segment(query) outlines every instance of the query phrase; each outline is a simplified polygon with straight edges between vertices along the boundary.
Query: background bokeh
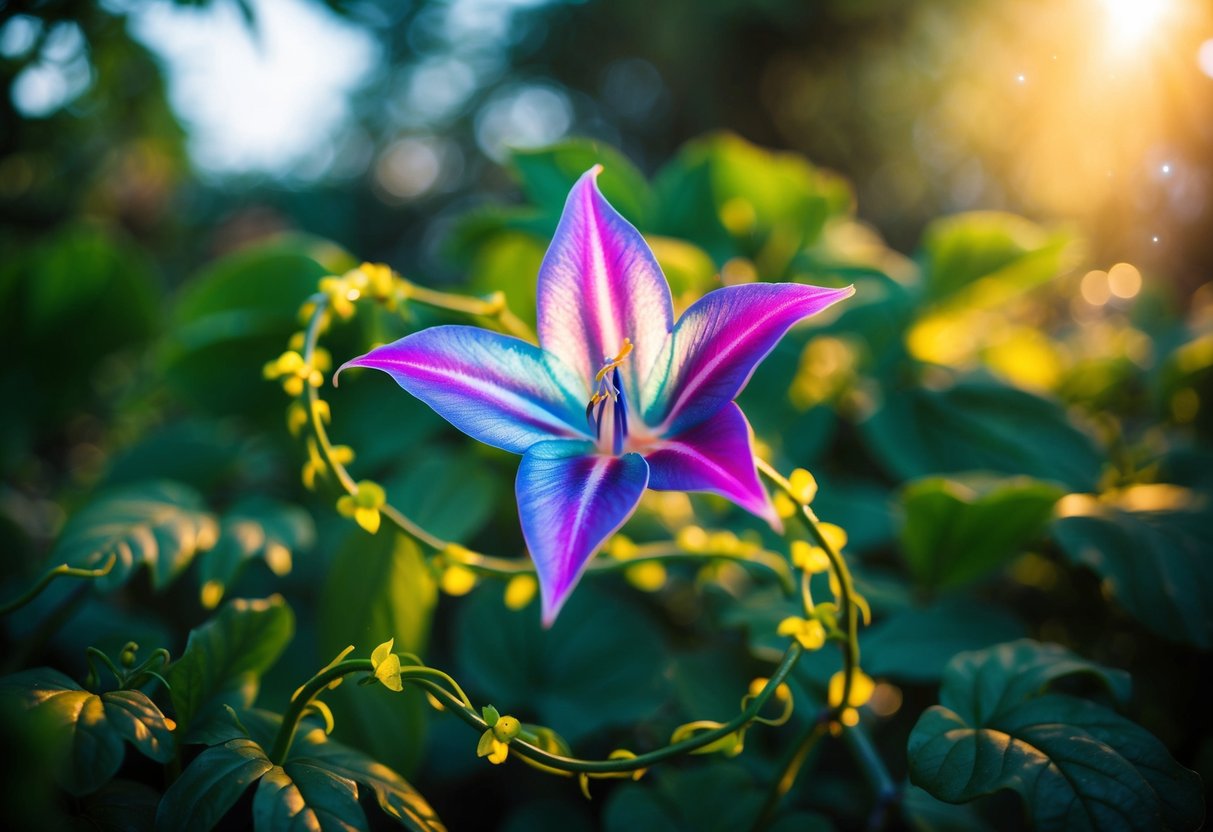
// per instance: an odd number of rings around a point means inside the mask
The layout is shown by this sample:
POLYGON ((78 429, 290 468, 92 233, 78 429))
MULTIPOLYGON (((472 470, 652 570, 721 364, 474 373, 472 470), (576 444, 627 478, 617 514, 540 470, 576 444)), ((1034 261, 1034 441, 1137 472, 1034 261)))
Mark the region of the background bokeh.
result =
MULTIPOLYGON (((282 546, 224 543, 183 581, 150 581, 142 571, 111 593, 90 595, 53 628, 53 597, 4 623, 4 669, 46 662, 82 678, 85 645, 164 644, 177 654, 220 596, 283 593, 295 610, 295 639, 263 683, 262 703, 272 708, 348 642, 367 650, 389 636, 524 716, 551 721, 586 753, 661 742, 677 719, 735 710, 737 687, 768 668, 783 600, 723 569, 587 583, 551 633, 503 605, 500 585, 449 586, 404 537, 367 537, 334 511, 331 489, 301 487, 307 447, 283 423, 287 398, 261 375, 299 327, 297 308, 322 276, 380 260, 419 283, 482 294, 505 289, 518 316, 533 316, 534 276, 572 176, 602 160, 604 192, 651 240, 681 307, 716 285, 758 279, 858 285, 854 303, 785 338, 742 398, 764 454, 782 469, 809 466, 823 484, 817 511, 842 525, 877 622, 863 642, 866 668, 883 680, 870 714, 895 779, 904 780, 906 737, 954 653, 1030 635, 1134 674, 1133 714, 1184 765, 1213 776, 1208 684, 1213 633, 1213 476, 1213 7, 1203 0, 612 0, 0 0, 0 578, 7 599, 61 553, 67 519, 129 487, 143 503, 214 512, 225 532, 249 523, 282 546)), ((734 805, 699 807, 712 822, 760 799, 789 737, 757 732, 734 768, 686 765, 587 805, 568 782, 477 762, 459 724, 344 689, 333 693, 339 736, 410 775, 453 828, 621 828, 646 806, 677 815, 690 793, 741 794, 734 805)), ((390 497, 436 533, 497 553, 522 552, 511 488, 515 459, 467 442, 385 380, 363 376, 331 393, 334 439, 357 450, 356 474, 384 481, 390 497)), ((854 829, 864 824, 868 789, 839 748, 830 747, 791 807, 854 829)), ((781 546, 722 501, 669 495, 648 499, 627 533, 656 540, 697 522, 781 546)), ((14 824, 52 829, 65 808, 48 786, 52 765, 21 724, 0 721, 6 744, 29 754, 28 780, 4 784, 29 812, 14 824)), ((911 789, 902 821, 920 828, 1019 828, 1024 815, 1006 795, 957 811, 911 789)), ((443 315, 406 308, 406 320, 371 309, 326 345, 341 360, 443 315)), ((816 657, 797 671, 811 702, 835 666, 816 657)), ((158 786, 159 771, 125 769, 123 776, 158 786)))

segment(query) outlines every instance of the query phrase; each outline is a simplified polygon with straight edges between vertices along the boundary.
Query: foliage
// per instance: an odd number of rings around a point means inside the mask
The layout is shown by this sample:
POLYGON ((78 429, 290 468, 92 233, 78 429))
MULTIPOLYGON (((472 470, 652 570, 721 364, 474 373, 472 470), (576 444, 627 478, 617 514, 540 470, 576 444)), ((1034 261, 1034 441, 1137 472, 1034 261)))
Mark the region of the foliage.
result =
POLYGON ((1204 813, 1198 766, 1207 766, 1210 623, 1208 424, 1179 405, 1204 393, 1208 318, 1151 296, 1102 310, 1098 333, 1147 341, 1158 361, 1128 359, 1069 314, 1084 256, 1074 236, 1004 212, 961 214, 932 222, 912 256, 897 254, 858 219, 851 185, 807 160, 719 132, 689 142, 649 178, 612 147, 576 139, 510 159, 522 203, 473 207, 450 231, 446 247, 466 283, 443 289, 355 259, 334 243, 291 234, 213 260, 169 294, 118 233, 70 230, 22 250, 9 267, 47 276, 35 284, 0 272, 13 343, 30 359, 9 371, 15 396, 37 379, 40 397, 5 418, 3 466, 31 519, 0 528, 16 554, 5 575, 5 672, 0 682, 4 735, 67 794, 30 792, 41 818, 135 828, 379 828, 383 822, 426 831, 498 822, 510 828, 599 828, 974 828, 1003 823, 1013 799, 1037 828, 1198 828, 1204 813), (428 324, 465 321, 525 334, 533 308, 535 272, 572 181, 599 162, 604 192, 651 242, 682 308, 719 284, 763 280, 857 286, 853 302, 781 342, 743 395, 787 536, 776 535, 717 498, 653 493, 595 561, 554 627, 543 629, 512 499, 513 460, 466 440, 382 379, 351 374, 330 385, 332 365, 428 324), (107 325, 55 343, 81 360, 44 351, 50 336, 97 316, 107 325), (50 458, 97 460, 93 465, 31 464, 50 442, 50 458), (1080 380, 1115 363, 1101 390, 1080 380))

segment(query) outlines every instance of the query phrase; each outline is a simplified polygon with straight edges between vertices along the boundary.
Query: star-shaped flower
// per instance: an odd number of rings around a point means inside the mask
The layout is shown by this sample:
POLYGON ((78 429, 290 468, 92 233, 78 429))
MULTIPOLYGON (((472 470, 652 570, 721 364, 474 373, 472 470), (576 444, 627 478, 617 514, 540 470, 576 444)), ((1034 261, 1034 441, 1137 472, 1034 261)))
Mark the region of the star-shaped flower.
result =
POLYGON ((780 528, 780 521, 757 475, 747 420, 734 401, 755 369, 792 325, 853 294, 853 288, 834 289, 798 284, 757 283, 719 288, 697 301, 675 323, 668 284, 644 238, 603 198, 596 185, 597 165, 575 183, 538 275, 538 345, 471 326, 439 326, 420 331, 347 362, 343 367, 371 367, 388 373, 404 388, 473 439, 523 456, 515 484, 522 530, 539 579, 545 625, 552 622, 595 552, 631 516, 645 489, 713 492, 780 528))

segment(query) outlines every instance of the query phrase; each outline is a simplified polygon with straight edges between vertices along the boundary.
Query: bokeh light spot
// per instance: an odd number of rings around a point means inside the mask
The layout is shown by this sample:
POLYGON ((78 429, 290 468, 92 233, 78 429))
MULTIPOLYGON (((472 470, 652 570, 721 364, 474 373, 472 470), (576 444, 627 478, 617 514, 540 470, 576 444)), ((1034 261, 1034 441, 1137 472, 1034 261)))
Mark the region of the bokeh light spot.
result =
POLYGON ((1140 291, 1142 284, 1142 277, 1140 271, 1131 264, 1122 262, 1116 264, 1109 269, 1106 278, 1107 286, 1111 294, 1122 299, 1134 298, 1140 291))

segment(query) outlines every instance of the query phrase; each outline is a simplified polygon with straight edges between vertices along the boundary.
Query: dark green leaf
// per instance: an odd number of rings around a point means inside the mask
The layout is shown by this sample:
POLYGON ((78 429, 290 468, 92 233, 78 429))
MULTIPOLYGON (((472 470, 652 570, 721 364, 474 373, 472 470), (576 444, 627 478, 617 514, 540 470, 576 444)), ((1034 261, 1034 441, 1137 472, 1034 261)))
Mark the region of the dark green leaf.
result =
POLYGON ((1020 637, 1024 634, 1024 626, 1012 615, 990 604, 971 599, 945 599, 926 607, 914 607, 896 612, 861 631, 863 667, 873 676, 894 678, 915 682, 932 682, 938 679, 950 659, 959 652, 981 648, 1020 637))
POLYGON ((1089 568, 1099 575, 1118 602, 1155 634, 1206 649, 1213 647, 1213 527, 1207 510, 1131 511, 1107 505, 1088 516, 1069 516, 1056 521, 1052 533, 1071 563, 1089 568))
POLYGON ((253 821, 258 832, 275 832, 279 830, 364 830, 368 828, 365 815, 358 803, 357 787, 353 781, 305 761, 295 761, 268 770, 259 780, 253 804, 253 821))
MULTIPOLYGON (((369 656, 375 645, 394 637, 396 651, 420 653, 425 649, 437 594, 435 582, 416 544, 410 538, 382 531, 371 539, 359 530, 352 533, 337 555, 325 581, 321 598, 319 637, 322 656, 329 658, 353 643, 356 655, 369 656)), ((345 685, 325 696, 336 717, 336 736, 368 751, 391 767, 407 772, 416 762, 423 744, 426 705, 423 697, 412 688, 397 694, 380 685, 367 689, 345 685)))
POLYGON ((1093 490, 1105 460, 1089 437, 1069 423, 1062 408, 1054 402, 1014 388, 992 382, 968 381, 940 390, 917 388, 907 391, 889 391, 878 409, 859 425, 862 437, 874 455, 894 476, 906 480, 939 474, 979 470, 1057 482, 1077 490, 1093 490))
POLYGON ((642 174, 618 151, 597 141, 575 138, 545 148, 515 151, 511 157, 511 162, 518 175, 527 200, 546 214, 559 216, 570 190, 579 177, 596 164, 604 166, 597 182, 604 196, 629 221, 642 227, 647 224, 651 210, 652 195, 642 174))
POLYGON ((178 736, 188 737, 192 723, 219 712, 224 704, 236 707, 249 707, 255 698, 260 675, 275 661, 292 637, 294 630, 294 616, 282 598, 276 595, 262 600, 237 599, 227 603, 211 620, 191 631, 185 653, 167 669, 178 726, 178 736))
POLYGON ((215 607, 249 561, 261 559, 275 575, 284 575, 290 572, 293 554, 312 546, 315 536, 315 528, 310 515, 301 508, 258 497, 244 499, 224 515, 221 522, 218 543, 200 561, 201 598, 206 607, 215 607))
POLYGON ((30 718, 45 727, 52 745, 64 756, 59 778, 63 787, 74 795, 84 795, 97 790, 116 773, 124 757, 123 739, 128 741, 144 754, 160 762, 166 762, 173 754, 173 736, 164 716, 144 693, 133 690, 121 690, 97 694, 84 690, 64 674, 48 668, 40 668, 5 677, 0 682, 0 696, 17 703, 30 712, 30 718))
POLYGON ((333 245, 306 239, 290 238, 238 252, 213 264, 187 284, 177 304, 163 357, 166 379, 176 393, 202 412, 225 415, 278 413, 286 401, 280 389, 262 378, 262 364, 282 354, 292 333, 299 330, 298 310, 307 297, 317 290, 319 278, 357 265, 333 245))
POLYGON ((1048 684, 1079 673, 1101 680, 1121 696, 1127 693, 1127 678, 1071 654, 1060 647, 1021 641, 955 657, 944 674, 940 704, 923 713, 909 739, 910 779, 941 800, 958 803, 1008 788, 1017 792, 1026 800, 1037 829, 1161 829, 1187 830, 1198 828, 1204 814, 1199 777, 1175 763, 1159 740, 1103 705, 1065 694, 1043 692, 1048 684))
POLYGON ((484 461, 473 453, 450 453, 432 449, 423 455, 416 455, 403 472, 384 483, 391 503, 403 507, 408 516, 428 531, 442 539, 464 541, 476 533, 490 517, 498 494, 497 481, 484 473, 484 461))
POLYGON ((359 752, 328 739, 322 729, 313 729, 303 736, 294 747, 288 767, 302 763, 315 765, 338 776, 352 780, 372 789, 380 808, 391 818, 414 832, 445 832, 445 827, 423 796, 395 771, 359 752))
POLYGON ((910 828, 919 832, 989 832, 993 828, 982 819, 972 806, 946 803, 937 799, 925 790, 908 784, 903 787, 899 804, 903 818, 910 828))
POLYGON ((192 762, 166 792, 157 811, 156 828, 162 832, 207 832, 217 824, 239 799, 247 787, 271 769, 273 765, 259 745, 249 739, 235 739, 220 745, 206 749, 192 762))
POLYGON ((108 591, 123 585, 139 567, 146 566, 151 573, 154 586, 161 589, 179 575, 197 554, 213 545, 217 532, 216 520, 204 508, 201 498, 195 490, 180 484, 166 481, 146 483, 103 492, 71 518, 59 539, 51 558, 52 562, 95 568, 113 556, 117 559, 112 570, 96 582, 99 589, 108 591))
POLYGON ((972 477, 961 480, 936 477, 914 482, 902 490, 901 501, 905 516, 900 541, 909 565, 919 584, 929 589, 951 588, 981 577, 1005 564, 1045 530, 1055 504, 1065 494, 1059 487, 1025 478, 999 479, 972 477))
MULTIPOLYGON (((972 212, 935 220, 924 233, 922 258, 927 294, 932 301, 953 296, 980 281, 1000 284, 999 289, 1018 292, 1047 281, 1059 275, 1067 265, 1066 254, 1073 240, 1067 235, 1046 230, 1019 216, 995 212, 972 212)), ((1009 295, 1002 294, 999 301, 1005 301, 1009 295)))
POLYGON ((606 726, 629 725, 652 714, 654 700, 661 695, 662 647, 655 622, 625 598, 605 597, 602 590, 582 584, 550 630, 541 627, 537 603, 515 612, 501 605, 499 587, 484 587, 461 604, 456 633, 456 660, 468 688, 492 695, 492 703, 502 712, 547 725, 573 742, 606 726))
POLYGON ((762 793, 746 771, 735 765, 717 764, 682 770, 663 768, 652 773, 642 781, 623 785, 611 794, 605 811, 604 828, 610 832, 631 832, 642 829, 679 830, 683 832, 703 832, 749 829, 762 803, 762 793))

